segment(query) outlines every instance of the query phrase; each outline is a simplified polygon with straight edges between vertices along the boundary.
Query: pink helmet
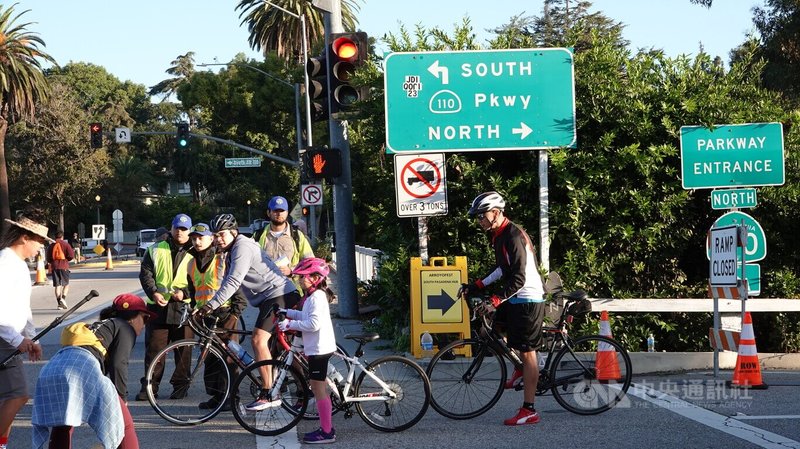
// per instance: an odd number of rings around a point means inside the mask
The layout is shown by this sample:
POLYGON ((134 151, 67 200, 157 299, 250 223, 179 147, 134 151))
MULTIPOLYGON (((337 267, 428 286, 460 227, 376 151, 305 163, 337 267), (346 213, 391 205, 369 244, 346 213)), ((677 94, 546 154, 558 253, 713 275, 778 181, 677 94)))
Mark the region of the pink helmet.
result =
POLYGON ((301 260, 295 267, 292 272, 292 275, 297 275, 318 274, 326 278, 331 270, 325 260, 320 258, 307 258, 301 260))

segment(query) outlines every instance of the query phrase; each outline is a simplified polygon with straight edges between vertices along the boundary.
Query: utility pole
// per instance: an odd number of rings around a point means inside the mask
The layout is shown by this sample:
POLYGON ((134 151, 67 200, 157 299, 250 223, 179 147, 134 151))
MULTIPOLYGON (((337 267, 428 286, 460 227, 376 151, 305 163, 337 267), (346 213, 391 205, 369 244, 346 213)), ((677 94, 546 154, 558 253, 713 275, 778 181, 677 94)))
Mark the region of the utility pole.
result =
MULTIPOLYGON (((350 151, 349 143, 346 132, 346 122, 330 118, 329 123, 330 142, 331 148, 341 149, 342 175, 333 179, 333 201, 337 279, 337 290, 339 301, 338 315, 342 317, 350 318, 358 316, 358 302, 356 284, 355 250, 353 220, 352 185, 350 151)), ((329 0, 325 1, 315 0, 313 5, 322 10, 324 14, 326 58, 331 58, 330 49, 330 34, 344 32, 341 16, 341 0, 329 0)), ((329 85, 327 90, 329 105, 333 102, 329 76, 329 85)))

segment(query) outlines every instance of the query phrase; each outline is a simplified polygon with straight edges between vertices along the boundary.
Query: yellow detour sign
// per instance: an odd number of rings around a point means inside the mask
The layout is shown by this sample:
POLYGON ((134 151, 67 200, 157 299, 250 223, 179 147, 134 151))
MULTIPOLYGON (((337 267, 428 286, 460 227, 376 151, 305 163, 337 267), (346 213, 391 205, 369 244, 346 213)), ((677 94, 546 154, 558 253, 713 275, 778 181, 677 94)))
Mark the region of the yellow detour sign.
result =
POLYGON ((467 259, 463 256, 455 256, 455 265, 448 265, 447 257, 432 257, 428 265, 422 265, 422 259, 417 257, 411 258, 410 274, 411 334, 410 338, 411 352, 417 358, 432 356, 438 348, 455 339, 468 338, 470 334, 470 320, 467 304, 458 298, 457 293, 462 283, 467 282, 467 259), (421 337, 426 331, 434 336, 434 350, 422 352, 421 337))
POLYGON ((459 300, 457 294, 462 282, 460 271, 451 270, 449 271, 424 271, 420 273, 420 280, 422 307, 422 323, 428 323, 445 322, 449 323, 462 322, 464 318, 461 307, 454 307, 459 300))
POLYGON ((95 253, 99 256, 103 254, 105 252, 105 248, 100 244, 99 243, 94 247, 93 252, 95 253))

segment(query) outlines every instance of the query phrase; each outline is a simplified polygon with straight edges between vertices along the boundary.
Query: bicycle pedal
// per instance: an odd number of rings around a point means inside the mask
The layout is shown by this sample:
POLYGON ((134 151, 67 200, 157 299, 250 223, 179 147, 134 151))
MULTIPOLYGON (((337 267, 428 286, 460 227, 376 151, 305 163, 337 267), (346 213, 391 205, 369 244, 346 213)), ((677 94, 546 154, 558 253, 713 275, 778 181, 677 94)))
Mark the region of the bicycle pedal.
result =
POLYGON ((524 382, 520 381, 519 383, 514 386, 514 390, 517 391, 522 391, 524 388, 524 382))

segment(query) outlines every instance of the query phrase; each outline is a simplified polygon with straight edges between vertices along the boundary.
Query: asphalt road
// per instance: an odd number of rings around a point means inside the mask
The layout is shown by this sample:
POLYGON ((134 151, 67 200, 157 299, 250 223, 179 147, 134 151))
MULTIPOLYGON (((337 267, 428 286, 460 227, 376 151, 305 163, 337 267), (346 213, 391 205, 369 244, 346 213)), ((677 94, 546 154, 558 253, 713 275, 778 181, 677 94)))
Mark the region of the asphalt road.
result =
MULTIPOLYGON (((638 376, 625 401, 610 411, 596 416, 579 416, 565 411, 549 396, 537 398, 537 407, 543 419, 537 426, 503 427, 502 420, 513 414, 521 402, 521 392, 507 392, 496 406, 483 416, 471 420, 453 421, 438 415, 432 408, 414 428, 398 433, 383 433, 368 427, 357 415, 347 421, 341 412, 332 419, 337 432, 337 445, 354 449, 450 447, 467 448, 526 448, 546 446, 578 448, 690 447, 695 448, 800 448, 800 373, 795 371, 764 371, 762 375, 771 388, 765 390, 730 390, 723 383, 731 378, 731 372, 723 372, 718 380, 707 372, 694 372, 668 375, 638 376)), ((297 436, 316 429, 316 421, 302 421, 296 430, 274 438, 258 438, 240 428, 230 413, 223 414, 208 423, 193 427, 179 427, 171 425, 156 415, 147 402, 130 401, 130 405, 142 449, 212 448, 260 449, 300 447, 297 436)), ((73 269, 70 305, 94 288, 101 294, 64 323, 76 320, 89 321, 120 292, 139 292, 138 263, 125 265, 118 263, 112 271, 105 271, 102 267, 73 269)), ((43 328, 61 313, 55 309, 52 286, 35 287, 32 302, 36 325, 43 328)), ((31 406, 27 405, 17 417, 11 435, 11 447, 29 447, 31 406)), ((75 431, 74 448, 99 448, 92 430, 84 425, 75 431)), ((352 345, 341 335, 361 330, 358 321, 334 319, 338 340, 352 351, 352 345)), ((143 342, 140 336, 131 359, 130 376, 135 381, 143 372, 143 342)), ((58 350, 59 328, 42 339, 46 359, 58 350)), ((370 343, 365 359, 371 360, 385 353, 385 342, 370 343)), ((43 362, 25 364, 31 391, 43 362)), ((246 316, 249 325, 256 317, 251 308, 246 316)), ((132 400, 137 385, 133 385, 130 394, 132 400)))

